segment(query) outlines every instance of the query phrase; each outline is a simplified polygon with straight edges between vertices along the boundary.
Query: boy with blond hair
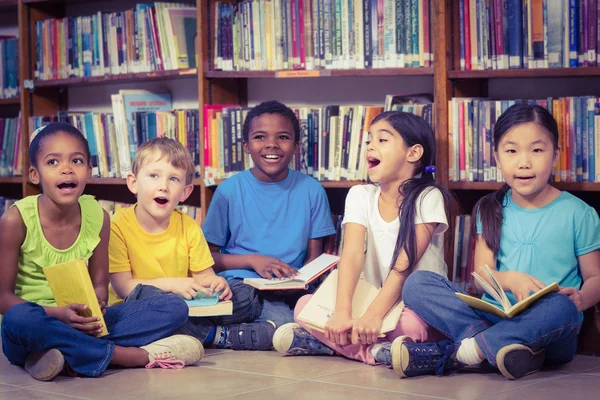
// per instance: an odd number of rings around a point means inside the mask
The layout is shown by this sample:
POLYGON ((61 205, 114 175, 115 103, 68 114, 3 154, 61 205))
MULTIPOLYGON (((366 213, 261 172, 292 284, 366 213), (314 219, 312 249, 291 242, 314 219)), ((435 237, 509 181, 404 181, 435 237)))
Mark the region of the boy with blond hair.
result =
POLYGON ((112 303, 122 300, 127 302, 164 294, 178 295, 187 299, 193 299, 199 291, 210 295, 217 292, 221 300, 233 300, 233 314, 229 316, 209 317, 191 317, 179 331, 197 338, 205 344, 214 344, 219 348, 258 349, 270 345, 273 327, 269 322, 245 324, 258 316, 260 310, 253 298, 253 290, 244 284, 229 285, 225 279, 216 275, 212 267, 214 262, 206 241, 196 221, 176 209, 179 203, 186 200, 193 191, 194 164, 189 153, 178 141, 166 138, 158 138, 142 144, 135 155, 131 172, 126 177, 128 189, 137 197, 137 203, 112 217, 109 251, 111 284, 118 299, 112 299, 112 303))

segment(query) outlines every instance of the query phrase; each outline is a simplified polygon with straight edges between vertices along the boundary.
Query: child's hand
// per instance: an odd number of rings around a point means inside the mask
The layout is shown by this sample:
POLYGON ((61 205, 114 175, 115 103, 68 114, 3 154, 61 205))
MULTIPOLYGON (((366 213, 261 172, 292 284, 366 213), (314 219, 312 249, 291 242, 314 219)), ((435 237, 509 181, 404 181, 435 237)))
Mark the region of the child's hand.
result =
POLYGON ((561 294, 565 295, 571 299, 576 306, 578 311, 579 312, 583 311, 583 302, 581 293, 578 289, 571 287, 563 287, 565 288, 560 288, 559 294, 561 294))
POLYGON ((271 257, 256 255, 250 256, 251 266, 259 275, 266 279, 273 279, 273 275, 279 279, 291 277, 298 274, 298 271, 297 271, 286 263, 271 257))
POLYGON ((84 317, 78 314, 87 309, 87 305, 73 303, 63 307, 59 307, 59 310, 56 316, 62 322, 88 335, 95 336, 102 332, 102 323, 94 324, 94 322, 98 322, 100 318, 94 317, 84 317))
POLYGON ((353 325, 351 339, 352 344, 359 344, 369 345, 377 341, 381 330, 383 319, 379 317, 366 314, 360 318, 353 321, 353 325))
POLYGON ((107 306, 106 302, 102 301, 104 302, 100 302, 99 304, 103 317, 106 313, 106 306, 107 306))
POLYGON ((232 296, 231 290, 227 282, 224 278, 219 276, 215 276, 210 283, 209 290, 213 293, 217 292, 217 293, 221 292, 221 295, 219 297, 220 300, 230 300, 232 296))
POLYGON ((212 293, 206 288, 196 282, 193 278, 189 277, 190 278, 173 278, 170 283, 168 292, 176 294, 181 296, 188 300, 195 299, 197 292, 202 292, 210 296, 212 293))
POLYGON ((510 275, 504 284, 508 287, 506 289, 511 291, 516 298, 517 302, 522 300, 530 296, 531 292, 536 292, 544 288, 547 286, 534 277, 528 274, 515 271, 509 271, 510 275))
POLYGON ((343 345, 349 344, 348 335, 349 331, 352 330, 353 325, 351 315, 344 313, 334 313, 332 317, 328 320, 325 326, 324 332, 326 338, 336 344, 343 345))

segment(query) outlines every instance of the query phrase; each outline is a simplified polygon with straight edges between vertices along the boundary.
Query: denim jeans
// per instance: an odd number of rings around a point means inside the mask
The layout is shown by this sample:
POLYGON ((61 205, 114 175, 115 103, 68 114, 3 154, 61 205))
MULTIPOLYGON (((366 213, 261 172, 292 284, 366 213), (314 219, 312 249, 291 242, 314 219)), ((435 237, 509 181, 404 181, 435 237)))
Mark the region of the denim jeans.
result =
POLYGON ((306 291, 302 290, 286 291, 257 291, 259 294, 259 300, 262 305, 262 311, 256 321, 260 322, 269 320, 275 323, 276 327, 279 327, 287 323, 294 322, 294 309, 300 297, 309 294, 313 294, 317 288, 312 284, 306 291))
POLYGON ((24 365, 29 352, 56 349, 61 352, 69 366, 82 375, 95 377, 100 375, 108 366, 112 358, 115 345, 127 347, 140 347, 173 334, 187 320, 188 308, 182 299, 173 296, 152 299, 107 307, 104 319, 110 335, 99 338, 88 335, 75 329, 46 313, 42 306, 30 302, 17 304, 10 308, 2 319, 1 334, 4 354, 11 363, 17 365, 24 365))
POLYGON ((465 293, 459 287, 440 275, 429 271, 416 271, 409 276, 404 285, 402 294, 405 305, 411 309, 427 323, 457 343, 466 338, 474 337, 478 346, 490 363, 496 366, 496 355, 502 347, 512 344, 522 344, 535 350, 546 349, 545 359, 547 364, 562 364, 570 361, 576 353, 578 332, 580 327, 579 316, 576 306, 567 296, 555 293, 550 294, 537 301, 529 309, 510 319, 503 319, 470 307, 456 296, 455 292, 465 293))
MULTIPOLYGON (((235 280, 240 282, 229 281, 229 283, 232 293, 233 311, 232 315, 215 316, 207 317, 189 317, 185 323, 178 329, 177 333, 189 335, 197 338, 204 344, 214 326, 219 325, 224 326, 246 322, 250 322, 259 316, 262 308, 256 296, 254 288, 248 285, 244 284, 242 280, 235 280)), ((179 297, 172 294, 167 293, 156 287, 149 285, 138 284, 125 300, 125 304, 142 299, 150 298, 158 296, 173 297, 179 297)))

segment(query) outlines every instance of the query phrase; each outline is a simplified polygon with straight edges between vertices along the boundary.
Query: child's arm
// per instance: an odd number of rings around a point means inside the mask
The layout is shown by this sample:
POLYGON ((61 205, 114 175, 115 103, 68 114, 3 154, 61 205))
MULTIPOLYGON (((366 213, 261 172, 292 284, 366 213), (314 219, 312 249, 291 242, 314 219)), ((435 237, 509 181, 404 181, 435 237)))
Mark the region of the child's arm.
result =
POLYGON ((595 305, 600 302, 600 250, 596 250, 578 257, 578 261, 583 280, 583 284, 580 290, 573 288, 562 288, 559 293, 566 295, 574 302, 577 307, 578 311, 583 311, 595 305))
POLYGON ((165 292, 177 294, 187 299, 191 299, 195 297, 197 292, 201 291, 209 295, 211 294, 208 290, 200 285, 192 277, 167 277, 152 279, 134 279, 132 275, 131 271, 110 274, 110 280, 116 294, 123 299, 129 295, 138 284, 149 285, 159 288, 165 292))
POLYGON ((316 238, 314 239, 309 239, 306 253, 303 265, 305 265, 309 263, 318 257, 323 253, 323 238, 316 238))
POLYGON ((345 224, 344 229, 344 242, 340 262, 338 266, 338 283, 336 297, 336 305, 334 314, 327 322, 325 328, 325 335, 328 339, 337 344, 344 345, 348 344, 347 332, 352 328, 352 301, 361 272, 364 264, 365 254, 364 250, 366 227, 357 223, 350 222, 345 224))
POLYGON ((108 286, 109 280, 108 265, 108 249, 110 233, 110 217, 106 211, 104 210, 103 226, 100 232, 100 242, 94 250, 93 255, 89 258, 88 268, 91 280, 99 303, 104 306, 108 303, 108 286))
POLYGON ((286 278, 297 274, 297 271, 286 263, 271 257, 254 254, 242 255, 236 255, 224 254, 220 252, 220 247, 214 244, 209 243, 210 250, 215 263, 214 267, 217 272, 221 272, 226 270, 243 269, 252 268, 261 276, 266 279, 273 279, 273 276, 280 278, 286 278))
POLYGON ((496 257, 491 249, 487 245, 482 235, 477 235, 475 247, 474 260, 474 270, 481 276, 485 278, 486 274, 483 270, 483 266, 487 264, 493 272, 496 279, 501 286, 503 290, 512 292, 517 301, 529 297, 530 293, 539 291, 546 286, 536 278, 528 274, 516 271, 506 271, 502 272, 496 271, 496 257))
MULTIPOLYGON (((404 283, 408 276, 407 271, 409 261, 406 252, 402 249, 392 270, 386 279, 380 291, 363 316, 354 322, 351 340, 353 344, 362 343, 370 344, 376 342, 378 339, 384 317, 398 300, 401 296, 404 283)), ((423 223, 415 225, 416 244, 417 250, 416 255, 415 266, 428 248, 438 223, 423 223)))

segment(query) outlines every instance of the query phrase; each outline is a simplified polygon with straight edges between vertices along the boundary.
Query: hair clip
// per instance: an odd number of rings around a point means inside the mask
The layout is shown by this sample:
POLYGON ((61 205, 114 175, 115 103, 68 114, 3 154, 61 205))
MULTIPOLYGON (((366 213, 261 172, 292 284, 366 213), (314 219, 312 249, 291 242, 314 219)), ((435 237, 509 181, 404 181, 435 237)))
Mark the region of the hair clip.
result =
POLYGON ((425 168, 425 172, 430 173, 432 173, 436 171, 436 167, 434 166, 426 166, 425 168))
POLYGON ((30 136, 30 144, 36 136, 47 126, 45 125, 38 127, 30 136))

